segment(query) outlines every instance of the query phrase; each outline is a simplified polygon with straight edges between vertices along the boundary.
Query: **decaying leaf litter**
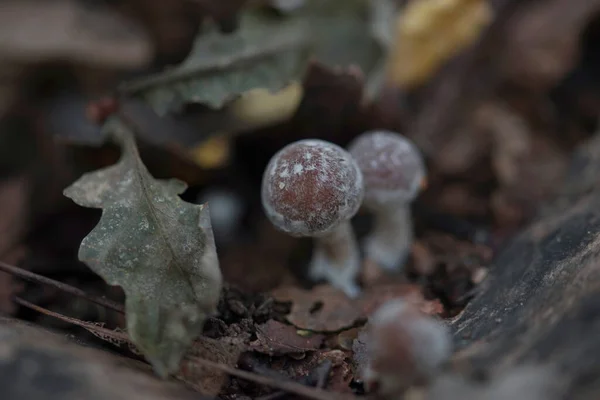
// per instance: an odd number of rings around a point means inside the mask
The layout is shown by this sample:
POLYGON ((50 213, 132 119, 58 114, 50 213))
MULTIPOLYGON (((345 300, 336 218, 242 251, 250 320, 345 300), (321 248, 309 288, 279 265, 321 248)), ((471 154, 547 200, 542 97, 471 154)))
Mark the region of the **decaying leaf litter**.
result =
MULTIPOLYGON (((65 294, 50 285, 22 284, 8 274, 0 286, 1 312, 67 333, 125 357, 149 360, 158 374, 172 373, 186 388, 225 398, 283 395, 292 389, 259 384, 212 370, 201 359, 248 371, 271 379, 319 388, 304 394, 318 398, 323 390, 358 395, 363 389, 358 374, 362 329, 377 306, 394 297, 410 298, 423 312, 448 318, 457 315, 474 295, 500 245, 520 228, 552 192, 565 172, 571 149, 594 132, 597 100, 594 80, 597 2, 538 1, 525 2, 469 0, 355 1, 300 1, 295 7, 279 2, 208 1, 142 2, 127 0, 99 10, 74 1, 57 1, 51 6, 32 1, 10 2, 1 7, 4 71, 0 144, 1 260, 125 304, 125 315, 65 294), (345 146, 362 131, 379 128, 398 130, 414 140, 427 158, 428 187, 413 206, 417 235, 405 273, 391 277, 368 265, 363 266, 364 297, 354 302, 329 286, 308 281, 305 269, 311 250, 310 242, 284 236, 265 221, 260 204, 260 180, 265 164, 278 149, 295 140, 316 137, 345 146), (219 261, 202 260, 212 235, 206 206, 193 205, 219 188, 242 207, 242 218, 223 222, 234 239, 215 243, 219 261), (121 114, 86 120, 89 103, 109 96, 117 98, 121 114), (191 278, 185 268, 195 263, 212 266, 210 277, 191 278), (38 15, 47 15, 47 32, 32 32, 38 15), (82 206, 103 207, 102 212, 78 208, 60 195, 68 187, 66 194, 82 206), (151 215, 148 237, 138 235, 144 216, 151 215), (23 42, 9 40, 17 28, 27 33, 23 42), (89 38, 70 34, 83 25, 89 29, 89 38), (150 243, 159 252, 140 251, 140 243, 150 243), (206 157, 217 152, 231 154, 227 159, 206 157), (102 20, 119 27, 105 31, 102 20), (191 259, 183 257, 189 239, 191 259), (110 144, 119 131, 121 145, 110 144), (136 275, 123 274, 127 264, 136 275)), ((362 210, 352 221, 360 239, 373 223, 362 210)))

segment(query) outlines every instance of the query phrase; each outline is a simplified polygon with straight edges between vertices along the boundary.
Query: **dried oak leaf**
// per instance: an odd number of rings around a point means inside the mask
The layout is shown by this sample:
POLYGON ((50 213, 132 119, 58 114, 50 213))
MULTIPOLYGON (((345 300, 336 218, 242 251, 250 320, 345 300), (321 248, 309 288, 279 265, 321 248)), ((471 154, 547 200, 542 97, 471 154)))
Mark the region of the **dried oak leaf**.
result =
POLYGON ((120 90, 126 94, 139 96, 149 103, 159 115, 165 115, 171 112, 178 112, 184 105, 194 103, 203 104, 215 109, 219 109, 243 93, 252 89, 265 88, 271 91, 278 91, 294 80, 300 80, 305 71, 309 56, 310 30, 303 19, 285 19, 265 16, 255 13, 248 12, 242 15, 239 29, 230 34, 222 34, 215 25, 211 31, 199 34, 189 55, 179 66, 161 73, 123 84, 120 90))
POLYGON ((298 328, 320 332, 334 332, 350 328, 360 320, 366 318, 381 305, 388 300, 401 297, 417 306, 421 311, 432 315, 441 313, 444 309, 439 301, 427 301, 423 297, 419 286, 405 283, 392 283, 372 286, 358 299, 351 300, 342 292, 328 285, 320 285, 309 291, 294 287, 281 287, 272 292, 275 299, 282 302, 292 302, 291 312, 286 316, 287 320, 298 328))
POLYGON ((313 331, 324 332, 338 331, 352 326, 360 316, 360 311, 356 308, 351 300, 342 292, 328 285, 321 285, 309 290, 305 290, 295 287, 281 287, 271 293, 277 301, 285 302, 290 301, 292 302, 291 312, 286 317, 289 322, 299 328, 313 331))
POLYGON ((126 295, 127 330, 132 340, 162 377, 176 371, 184 352, 201 332, 205 319, 215 312, 222 283, 208 211, 205 205, 195 205, 182 201, 178 195, 186 189, 186 183, 175 179, 155 180, 140 159, 133 135, 117 117, 111 117, 103 127, 122 148, 121 160, 113 166, 85 174, 63 193, 81 206, 103 209, 102 216, 97 226, 83 239, 79 251, 79 258, 111 285, 121 285, 126 295))
POLYGON ((305 335, 300 335, 295 327, 271 319, 264 324, 256 326, 257 340, 249 344, 251 349, 262 353, 278 356, 279 355, 294 353, 301 353, 318 349, 324 339, 324 335, 309 332, 305 335))

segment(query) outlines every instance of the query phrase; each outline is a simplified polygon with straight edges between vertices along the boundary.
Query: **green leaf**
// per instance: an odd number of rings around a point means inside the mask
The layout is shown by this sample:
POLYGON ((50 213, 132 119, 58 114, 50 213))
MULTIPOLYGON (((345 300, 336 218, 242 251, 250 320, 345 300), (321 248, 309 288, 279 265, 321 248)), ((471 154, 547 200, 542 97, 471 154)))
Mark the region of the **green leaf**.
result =
POLYGON ((184 352, 201 332, 205 319, 216 310, 222 282, 207 206, 185 203, 179 196, 186 188, 186 183, 175 179, 155 180, 141 161, 132 132, 116 117, 111 117, 103 128, 121 146, 122 154, 118 164, 84 175, 64 191, 65 195, 81 206, 102 209, 102 216, 96 227, 83 239, 79 251, 79 258, 108 283, 121 286, 126 295, 127 330, 132 340, 153 366, 156 372, 163 377, 177 370, 184 352))
POLYGON ((217 110, 246 91, 257 88, 265 88, 274 92, 280 90, 292 81, 301 79, 308 62, 311 41, 310 28, 303 19, 273 17, 249 12, 242 15, 239 29, 230 34, 221 34, 215 26, 208 32, 200 33, 189 56, 181 64, 174 68, 161 73, 123 84, 120 89, 122 93, 141 97, 151 105, 159 115, 179 111, 184 104, 195 103, 205 104, 217 110))
POLYGON ((347 67, 354 64, 360 67, 363 73, 368 76, 381 58, 383 54, 381 47, 371 33, 368 2, 361 0, 310 0, 303 9, 298 11, 297 18, 303 17, 309 21, 314 42, 314 55, 317 60, 331 67, 347 67))

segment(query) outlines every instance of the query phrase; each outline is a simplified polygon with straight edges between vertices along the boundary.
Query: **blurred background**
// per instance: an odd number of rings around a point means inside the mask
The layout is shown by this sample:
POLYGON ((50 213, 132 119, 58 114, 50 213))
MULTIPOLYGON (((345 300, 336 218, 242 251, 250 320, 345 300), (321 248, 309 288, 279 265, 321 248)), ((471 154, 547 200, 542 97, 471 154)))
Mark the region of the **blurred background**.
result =
MULTIPOLYGON (((117 148, 104 140, 100 122, 116 105, 135 125, 142 158, 155 178, 179 177, 190 186, 182 197, 189 202, 208 203, 225 283, 251 293, 269 292, 283 285, 310 286, 303 269, 310 256, 310 241, 294 239, 276 231, 265 218, 260 203, 260 180, 268 160, 279 148, 298 139, 316 137, 345 146, 357 135, 369 129, 391 129, 410 137, 423 152, 428 166, 428 188, 414 204, 417 238, 408 266, 408 279, 424 285, 428 297, 439 299, 448 317, 463 309, 497 249, 535 214, 540 202, 552 195, 565 172, 572 149, 596 131, 600 100, 600 1, 592 0, 130 0, 7 0, 0 2, 0 260, 122 302, 121 289, 108 286, 77 259, 78 245, 99 220, 100 210, 78 207, 61 192, 83 173, 113 164, 120 156, 117 148)), ((0 312, 66 330, 76 328, 15 305, 11 299, 14 294, 46 308, 85 320, 102 321, 113 327, 123 327, 123 316, 68 296, 52 288, 23 283, 0 272, 0 312)), ((354 222, 360 236, 369 229, 370 217, 361 211, 354 222)))

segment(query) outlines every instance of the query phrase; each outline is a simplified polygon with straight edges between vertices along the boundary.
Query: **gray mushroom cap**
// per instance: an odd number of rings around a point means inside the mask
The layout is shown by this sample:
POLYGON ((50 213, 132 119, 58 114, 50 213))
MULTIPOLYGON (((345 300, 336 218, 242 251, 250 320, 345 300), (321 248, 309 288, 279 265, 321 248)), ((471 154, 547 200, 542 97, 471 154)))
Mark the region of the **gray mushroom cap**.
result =
POLYGON ((306 139, 289 144, 273 156, 264 172, 261 193, 263 205, 267 216, 276 227, 293 236, 319 236, 327 233, 356 214, 362 202, 364 193, 363 176, 358 166, 350 154, 338 145, 318 139, 306 139))
POLYGON ((349 151, 359 166, 362 172, 365 186, 365 205, 370 208, 378 207, 401 203, 411 203, 418 194, 426 178, 426 169, 420 152, 413 142, 396 132, 380 130, 382 131, 368 131, 357 137, 349 146, 349 151))

